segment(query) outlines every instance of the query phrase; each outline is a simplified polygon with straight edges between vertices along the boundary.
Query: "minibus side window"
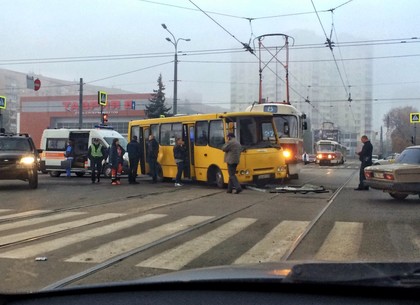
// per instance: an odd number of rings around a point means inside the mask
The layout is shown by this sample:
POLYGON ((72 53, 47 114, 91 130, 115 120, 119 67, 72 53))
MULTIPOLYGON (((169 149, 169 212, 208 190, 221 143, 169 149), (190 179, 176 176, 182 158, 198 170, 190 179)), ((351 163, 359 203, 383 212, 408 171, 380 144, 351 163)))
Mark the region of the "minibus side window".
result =
POLYGON ((208 143, 208 125, 209 125, 207 121, 197 121, 196 124, 196 139, 195 145, 198 146, 206 146, 208 143))
POLYGON ((218 120, 216 121, 212 121, 210 122, 209 135, 209 145, 213 147, 220 148, 222 147, 225 142, 223 124, 222 120, 218 120))

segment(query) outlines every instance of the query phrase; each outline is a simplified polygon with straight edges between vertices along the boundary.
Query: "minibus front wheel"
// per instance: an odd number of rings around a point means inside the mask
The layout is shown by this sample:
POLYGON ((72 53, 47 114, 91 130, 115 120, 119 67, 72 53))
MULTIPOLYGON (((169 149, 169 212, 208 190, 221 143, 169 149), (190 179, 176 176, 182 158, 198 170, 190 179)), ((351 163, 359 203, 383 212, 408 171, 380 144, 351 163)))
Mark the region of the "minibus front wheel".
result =
POLYGON ((214 167, 210 167, 208 171, 207 178, 208 183, 211 184, 215 185, 220 188, 224 188, 225 185, 224 180, 223 174, 219 167, 213 166, 214 167))

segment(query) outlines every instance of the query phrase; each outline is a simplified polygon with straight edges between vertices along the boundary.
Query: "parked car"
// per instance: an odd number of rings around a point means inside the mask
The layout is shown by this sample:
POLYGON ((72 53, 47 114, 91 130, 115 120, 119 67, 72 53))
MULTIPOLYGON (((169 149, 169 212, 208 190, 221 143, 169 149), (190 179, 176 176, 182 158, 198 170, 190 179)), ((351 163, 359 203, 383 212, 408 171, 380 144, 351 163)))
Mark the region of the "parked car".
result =
POLYGON ((31 137, 27 134, 0 133, 0 180, 20 180, 28 182, 30 188, 34 189, 38 187, 39 154, 42 150, 37 150, 31 137))
POLYGON ((394 153, 383 159, 379 159, 375 160, 374 159, 372 155, 372 161, 373 165, 382 165, 394 163, 400 154, 398 153, 394 153))
POLYGON ((392 198, 403 200, 410 194, 419 195, 420 198, 420 146, 412 146, 405 149, 399 156, 393 164, 377 165, 369 166, 364 169, 366 178, 365 184, 375 189, 382 190, 389 193, 392 198))

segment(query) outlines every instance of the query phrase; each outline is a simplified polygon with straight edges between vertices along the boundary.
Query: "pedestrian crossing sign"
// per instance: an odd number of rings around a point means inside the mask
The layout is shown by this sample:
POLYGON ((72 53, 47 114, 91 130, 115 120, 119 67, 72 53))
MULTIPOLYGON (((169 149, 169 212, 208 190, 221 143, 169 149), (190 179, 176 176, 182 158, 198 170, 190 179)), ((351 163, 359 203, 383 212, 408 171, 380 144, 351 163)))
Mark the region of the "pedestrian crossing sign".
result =
POLYGON ((98 91, 98 104, 102 106, 106 106, 107 104, 107 93, 102 91, 98 91))
POLYGON ((418 113, 410 113, 410 123, 420 123, 420 112, 418 113))
POLYGON ((0 109, 6 109, 6 97, 2 96, 0 96, 0 109))

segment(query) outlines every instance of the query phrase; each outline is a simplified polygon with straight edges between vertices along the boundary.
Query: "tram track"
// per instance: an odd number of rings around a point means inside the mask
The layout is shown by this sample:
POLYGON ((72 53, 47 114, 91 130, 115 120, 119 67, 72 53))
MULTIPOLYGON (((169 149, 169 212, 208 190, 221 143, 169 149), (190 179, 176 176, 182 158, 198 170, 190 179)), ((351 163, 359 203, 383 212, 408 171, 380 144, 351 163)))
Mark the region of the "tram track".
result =
POLYGON ((310 223, 302 234, 299 235, 295 240, 292 245, 286 253, 282 256, 281 261, 287 261, 299 246, 312 229, 331 206, 335 199, 349 182, 351 181, 353 177, 357 172, 358 171, 354 171, 344 183, 338 188, 336 190, 330 197, 328 200, 327 204, 317 215, 310 223))

